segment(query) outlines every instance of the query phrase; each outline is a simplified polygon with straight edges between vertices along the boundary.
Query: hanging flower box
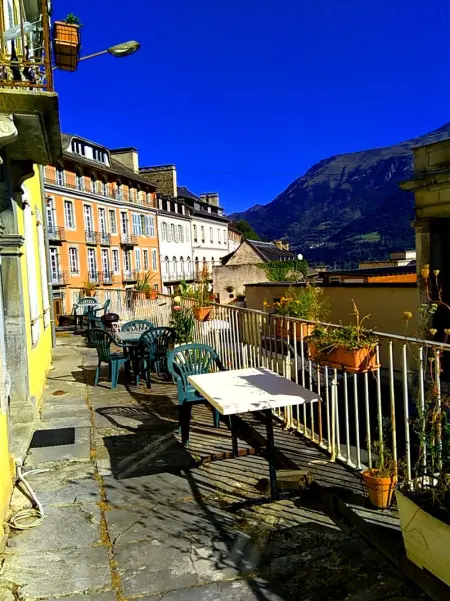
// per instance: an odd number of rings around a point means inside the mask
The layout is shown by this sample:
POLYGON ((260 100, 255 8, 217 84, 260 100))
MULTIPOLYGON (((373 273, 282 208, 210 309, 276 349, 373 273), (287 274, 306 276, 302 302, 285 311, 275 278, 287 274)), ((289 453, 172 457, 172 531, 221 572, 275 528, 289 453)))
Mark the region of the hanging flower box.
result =
MULTIPOLYGON (((278 319, 276 322, 276 338, 282 338, 287 339, 288 337, 292 340, 294 337, 294 322, 288 322, 284 320, 278 319)), ((301 323, 297 322, 295 325, 295 339, 298 341, 305 340, 306 337, 311 336, 315 328, 314 324, 301 323)))
POLYGON ((311 359, 316 362, 331 367, 344 370, 355 373, 377 370, 380 366, 377 362, 376 347, 364 347, 357 349, 350 349, 344 346, 337 346, 328 351, 319 349, 314 341, 309 341, 309 351, 311 359))
POLYGON ((61 21, 54 21, 53 38, 54 58, 55 66, 59 69, 73 72, 77 69, 80 49, 80 25, 73 23, 68 23, 61 21))

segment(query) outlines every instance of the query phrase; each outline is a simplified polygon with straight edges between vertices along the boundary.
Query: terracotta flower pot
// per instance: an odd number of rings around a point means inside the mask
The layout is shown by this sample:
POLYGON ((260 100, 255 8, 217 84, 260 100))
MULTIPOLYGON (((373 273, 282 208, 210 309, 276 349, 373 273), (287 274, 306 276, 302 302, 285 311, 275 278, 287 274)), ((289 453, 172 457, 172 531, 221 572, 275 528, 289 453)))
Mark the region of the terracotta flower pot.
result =
POLYGON ((90 290, 84 290, 84 297, 92 297, 92 291, 90 290))
POLYGON ((393 494, 397 481, 397 477, 393 475, 389 477, 383 477, 381 478, 377 476, 378 470, 376 469, 369 469, 371 470, 366 470, 362 473, 362 477, 364 480, 368 491, 370 503, 375 507, 383 509, 388 507, 391 505, 393 494))
POLYGON ((55 21, 53 32, 54 54, 54 60, 57 67, 62 70, 71 71, 76 71, 78 64, 78 58, 80 47, 80 33, 79 26, 75 24, 71 24, 60 21, 55 21))
POLYGON ((195 318, 199 321, 207 321, 209 318, 210 314, 212 310, 212 307, 194 307, 193 310, 193 314, 195 318))
MULTIPOLYGON (((292 339, 294 335, 294 322, 290 322, 289 325, 286 321, 277 320, 276 325, 276 337, 281 338, 288 338, 292 339)), ((303 340, 314 332, 315 324, 297 323, 295 325, 296 332, 295 333, 295 339, 299 341, 303 340)))
POLYGON ((158 293, 155 289, 149 291, 149 296, 147 297, 151 300, 156 300, 158 297, 158 293))
POLYGON ((341 346, 334 348, 330 351, 319 351, 315 342, 311 341, 309 344, 309 352, 312 359, 320 363, 336 368, 352 372, 363 372, 376 370, 380 367, 377 363, 376 351, 376 347, 366 347, 355 350, 349 349, 345 346, 341 346))

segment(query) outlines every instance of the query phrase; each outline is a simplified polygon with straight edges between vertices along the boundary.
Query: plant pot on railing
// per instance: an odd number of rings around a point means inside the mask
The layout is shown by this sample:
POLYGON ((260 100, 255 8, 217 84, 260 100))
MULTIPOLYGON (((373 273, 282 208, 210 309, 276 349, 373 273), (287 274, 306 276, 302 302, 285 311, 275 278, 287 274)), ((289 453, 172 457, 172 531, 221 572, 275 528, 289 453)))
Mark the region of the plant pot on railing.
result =
POLYGON ((145 293, 145 298, 148 300, 156 300, 158 297, 158 292, 155 290, 147 290, 145 293))
POLYGON ((397 488, 396 496, 401 528, 408 559, 422 569, 426 569, 450 587, 450 575, 448 550, 450 546, 450 524, 434 517, 403 492, 397 488))
POLYGON ((320 350, 314 341, 309 341, 309 352, 310 356, 313 361, 333 368, 342 369, 351 372, 357 373, 376 370, 380 367, 377 361, 376 347, 364 347, 357 349, 350 349, 344 346, 338 346, 334 347, 329 350, 320 350))
POLYGON ((211 305, 206 307, 194 307, 193 310, 193 314, 196 320, 201 322, 208 321, 210 317, 211 311, 212 313, 212 309, 211 305))
MULTIPOLYGON (((294 339, 294 322, 289 322, 284 320, 280 318, 276 322, 276 338, 286 338, 294 339)), ((315 324, 310 324, 298 322, 295 322, 295 339, 298 341, 304 340, 307 337, 312 335, 315 328, 315 324)))
POLYGON ((61 21, 55 21, 53 31, 54 62, 57 68, 68 71, 74 71, 77 69, 80 49, 80 25, 75 23, 68 23, 61 21))
POLYGON ((367 488, 370 502, 373 506, 382 509, 389 507, 392 502, 393 495, 397 481, 397 477, 394 475, 388 475, 385 477, 380 477, 380 471, 377 469, 368 469, 361 474, 367 488))

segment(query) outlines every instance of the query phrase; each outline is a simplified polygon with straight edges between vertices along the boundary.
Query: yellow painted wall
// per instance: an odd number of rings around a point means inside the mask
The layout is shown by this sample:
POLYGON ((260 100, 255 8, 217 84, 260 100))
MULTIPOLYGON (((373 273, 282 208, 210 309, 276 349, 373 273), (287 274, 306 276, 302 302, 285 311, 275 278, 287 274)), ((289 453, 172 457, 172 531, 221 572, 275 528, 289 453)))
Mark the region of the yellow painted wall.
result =
MULTIPOLYGON (((29 387, 29 395, 36 398, 37 406, 41 404, 47 374, 51 364, 52 356, 51 325, 44 329, 42 296, 37 229, 36 223, 37 217, 35 209, 38 208, 43 219, 45 207, 41 192, 41 184, 39 170, 35 165, 35 174, 33 178, 26 180, 22 187, 28 191, 33 217, 33 228, 36 262, 37 284, 40 319, 40 337, 34 348, 31 343, 31 330, 29 304, 27 270, 25 253, 22 257, 22 272, 24 296, 25 314, 28 323, 26 329, 27 341, 29 387)), ((19 214, 19 232, 23 234, 23 215, 19 214)))
POLYGON ((13 483, 13 463, 9 455, 8 444, 8 440, 7 415, 0 410, 0 551, 2 546, 2 535, 4 534, 3 525, 8 510, 9 502, 12 493, 13 483))

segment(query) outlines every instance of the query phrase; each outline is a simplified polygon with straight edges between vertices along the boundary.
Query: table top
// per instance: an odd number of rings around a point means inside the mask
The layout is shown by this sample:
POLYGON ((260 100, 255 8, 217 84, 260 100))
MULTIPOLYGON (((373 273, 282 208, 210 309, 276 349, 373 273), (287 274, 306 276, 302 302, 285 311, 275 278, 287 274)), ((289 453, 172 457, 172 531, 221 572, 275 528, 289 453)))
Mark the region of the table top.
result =
POLYGON ((138 343, 140 338, 143 333, 143 331, 119 331, 114 333, 114 335, 120 342, 125 343, 138 343))
POLYGON ((223 415, 229 415, 308 403, 320 401, 319 395, 289 380, 266 368, 246 368, 248 369, 233 370, 188 376, 188 381, 223 415))

